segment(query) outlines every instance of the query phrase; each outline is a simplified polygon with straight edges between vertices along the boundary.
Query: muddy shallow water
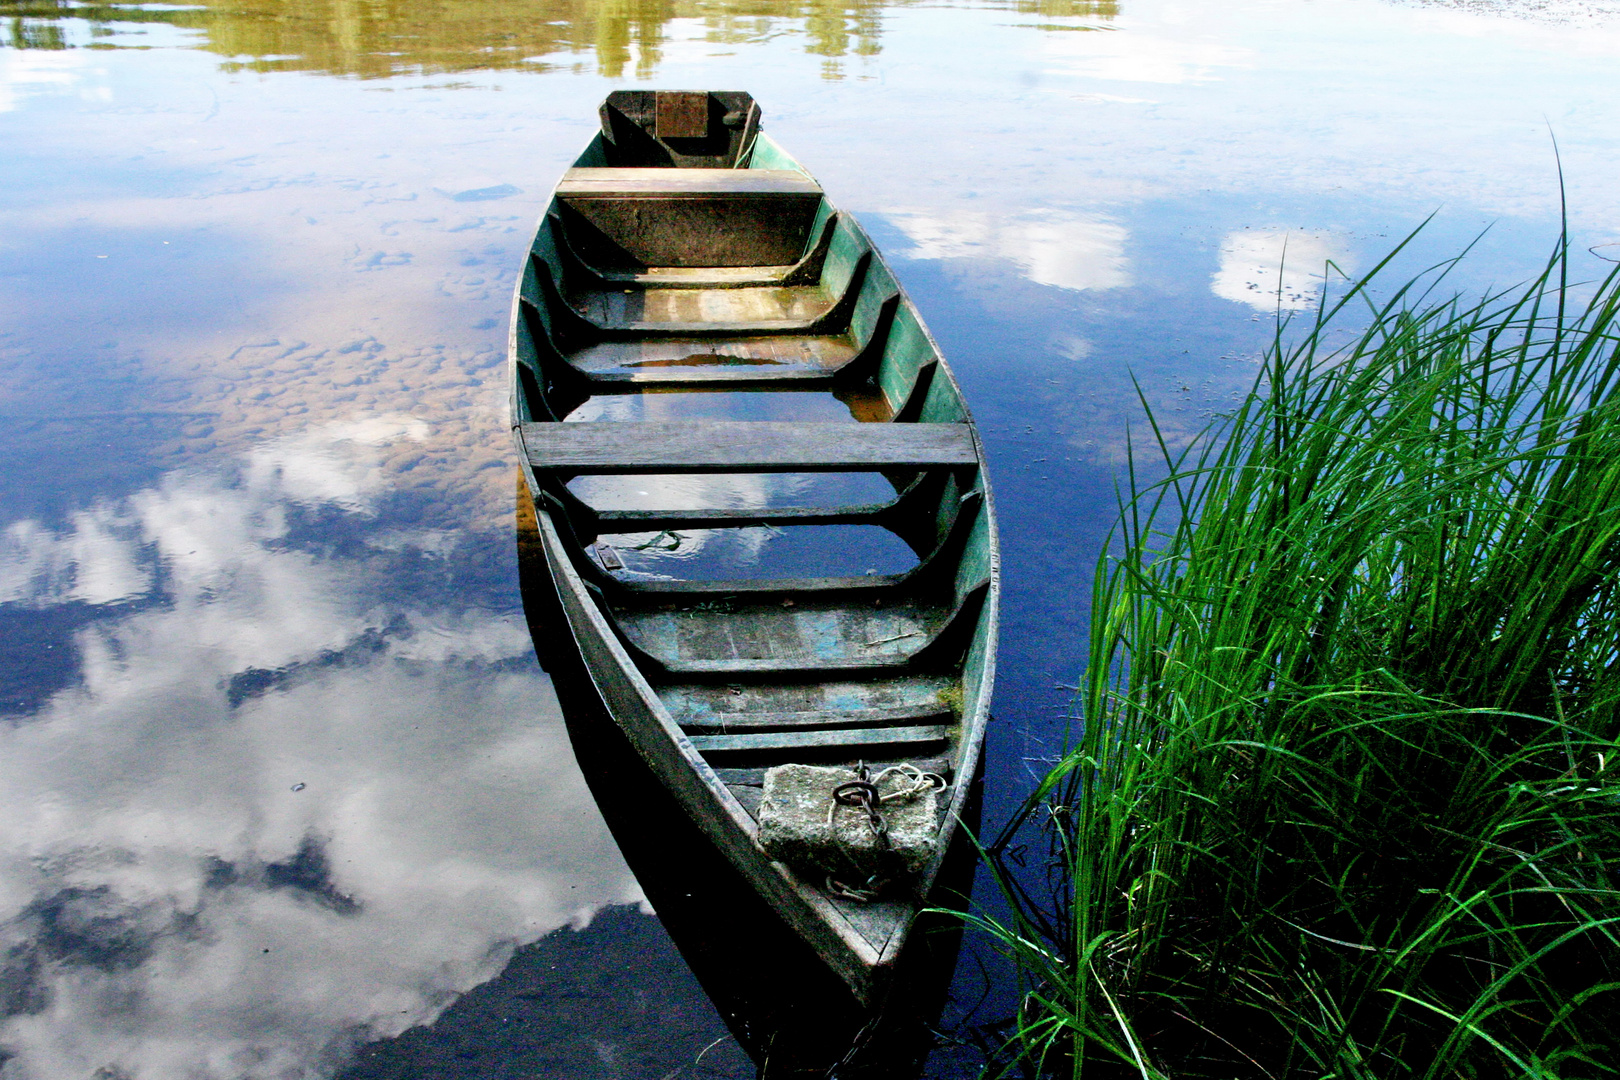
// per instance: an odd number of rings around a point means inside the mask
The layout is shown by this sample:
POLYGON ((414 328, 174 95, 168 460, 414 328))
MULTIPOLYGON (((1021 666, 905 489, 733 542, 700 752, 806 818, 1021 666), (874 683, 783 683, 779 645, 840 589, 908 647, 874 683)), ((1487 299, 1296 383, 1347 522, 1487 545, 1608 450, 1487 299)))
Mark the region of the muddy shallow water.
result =
MULTIPOLYGON (((0 715, 0 1077, 748 1076, 752 1071, 643 901, 578 771, 519 599, 503 356, 510 291, 528 235, 554 181, 590 134, 598 100, 619 85, 749 89, 764 106, 766 126, 877 239, 946 351, 986 437, 1001 523, 1006 593, 999 687, 985 783, 987 822, 1006 814, 1057 742, 1082 657, 1088 584, 1113 511, 1115 474, 1141 421, 1133 377, 1173 439, 1186 439, 1247 383, 1279 313, 1308 313, 1324 284, 1367 269, 1433 212, 1398 267, 1414 270, 1478 242, 1454 283, 1468 292, 1525 278, 1552 247, 1559 223, 1556 135, 1576 247, 1620 243, 1620 17, 1594 4, 1397 5, 1378 0, 897 4, 495 2, 75 5, 0 3, 0 715)), ((978 965, 958 969, 959 999, 978 994, 978 965)), ((939 1072, 970 1069, 967 1052, 941 1056, 939 1072)))

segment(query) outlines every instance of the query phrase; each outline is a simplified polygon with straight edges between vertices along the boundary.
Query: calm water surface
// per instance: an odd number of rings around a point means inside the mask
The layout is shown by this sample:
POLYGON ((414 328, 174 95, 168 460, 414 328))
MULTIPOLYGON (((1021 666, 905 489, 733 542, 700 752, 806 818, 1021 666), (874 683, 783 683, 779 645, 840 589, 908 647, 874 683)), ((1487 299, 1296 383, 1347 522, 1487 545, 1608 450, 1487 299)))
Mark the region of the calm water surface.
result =
POLYGON ((1087 585, 1108 524, 1138 381, 1174 440, 1187 437, 1247 382, 1276 315, 1312 304, 1327 263, 1363 271, 1428 214, 1438 214, 1403 265, 1449 256, 1489 227, 1456 282, 1470 291, 1523 278, 1552 246, 1558 224, 1557 135, 1578 246, 1620 242, 1620 18, 1595 4, 1403 6, 1380 0, 1016 0, 945 5, 727 0, 220 1, 194 5, 5 0, 0 66, 0 1066, 4 1080, 378 1076, 739 1077, 753 1074, 652 918, 587 793, 524 623, 517 586, 502 350, 512 277, 550 185, 590 134, 600 97, 621 84, 749 89, 763 103, 768 127, 880 241, 946 350, 986 434, 1002 522, 1008 606, 987 783, 988 820, 1004 815, 1055 742, 1082 659, 1087 585))

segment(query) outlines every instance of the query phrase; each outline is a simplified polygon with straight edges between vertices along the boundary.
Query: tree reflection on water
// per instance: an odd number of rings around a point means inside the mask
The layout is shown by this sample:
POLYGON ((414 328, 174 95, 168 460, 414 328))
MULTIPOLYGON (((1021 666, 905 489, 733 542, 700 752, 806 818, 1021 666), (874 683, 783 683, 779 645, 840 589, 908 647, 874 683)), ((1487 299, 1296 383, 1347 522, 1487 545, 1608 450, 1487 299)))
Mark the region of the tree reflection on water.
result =
MULTIPOLYGON (((609 78, 654 76, 675 19, 701 24, 703 40, 717 44, 752 44, 783 35, 802 35, 807 53, 825 58, 823 77, 842 78, 842 58, 878 54, 884 7, 912 6, 917 0, 431 0, 203 0, 195 5, 152 7, 130 4, 84 4, 66 0, 0 0, 0 17, 9 17, 9 45, 20 50, 69 48, 57 21, 70 18, 90 22, 93 47, 118 47, 119 28, 133 24, 165 24, 203 34, 199 47, 226 57, 226 71, 313 71, 365 79, 415 73, 445 74, 492 69, 588 69, 609 78)), ((1108 20, 1118 14, 1118 0, 994 0, 985 6, 1003 6, 1023 14, 1108 20)))
POLYGON ((10 43, 17 48, 61 48, 61 32, 39 20, 84 19, 96 26, 159 22, 202 32, 200 47, 227 57, 226 70, 313 71, 363 78, 380 78, 415 72, 445 74, 488 69, 545 70, 560 67, 587 69, 593 56, 596 73, 609 77, 649 77, 657 70, 673 19, 699 20, 707 40, 719 43, 748 43, 785 33, 803 33, 810 53, 833 58, 877 53, 881 0, 566 0, 303 0, 204 0, 199 5, 158 11, 123 5, 84 5, 65 0, 23 0, 0 5, 0 13, 11 16, 10 43))

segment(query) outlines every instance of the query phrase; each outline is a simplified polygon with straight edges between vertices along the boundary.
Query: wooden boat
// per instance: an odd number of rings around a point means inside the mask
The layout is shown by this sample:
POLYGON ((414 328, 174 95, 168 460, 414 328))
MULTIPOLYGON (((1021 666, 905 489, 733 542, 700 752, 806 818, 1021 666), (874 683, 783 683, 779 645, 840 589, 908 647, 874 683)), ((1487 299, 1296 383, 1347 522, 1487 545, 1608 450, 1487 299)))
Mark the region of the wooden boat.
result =
MULTIPOLYGON (((570 635, 550 580, 526 483, 519 479, 516 503, 518 571, 525 612, 540 660, 551 677, 578 765, 620 850, 666 930, 740 1048, 756 1062, 759 1080, 814 1080, 836 1074, 841 1080, 907 1080, 924 1074, 948 999, 963 931, 960 921, 929 911, 919 916, 879 1011, 857 1002, 848 987, 764 901, 763 896, 699 829, 612 720, 576 650, 545 647, 570 635), (769 957, 770 993, 761 993, 761 957, 769 957)), ((954 844, 934 891, 947 905, 969 892, 978 854, 966 842, 954 844)), ((977 800, 971 798, 965 824, 976 827, 977 800)))
POLYGON ((702 832, 864 1004, 879 1004, 917 913, 928 903, 979 764, 994 671, 998 591, 996 535, 982 445, 957 385, 915 309, 857 221, 833 207, 807 172, 760 129, 759 106, 739 92, 616 91, 601 105, 602 129, 560 181, 539 225, 515 296, 510 344, 513 428, 556 601, 577 649, 606 711, 702 832), (766 770, 787 763, 884 767, 904 762, 950 783, 939 801, 935 855, 874 898, 803 865, 795 869, 765 854, 757 825, 766 770), (659 549, 791 531, 801 572, 808 558, 815 576, 704 576, 659 549), (881 574, 844 565, 865 550, 848 537, 896 540, 909 564, 881 574), (881 486, 880 498, 828 502, 845 484, 881 486), (782 502, 822 481, 822 499, 782 502), (686 506, 646 505, 674 492, 686 506))

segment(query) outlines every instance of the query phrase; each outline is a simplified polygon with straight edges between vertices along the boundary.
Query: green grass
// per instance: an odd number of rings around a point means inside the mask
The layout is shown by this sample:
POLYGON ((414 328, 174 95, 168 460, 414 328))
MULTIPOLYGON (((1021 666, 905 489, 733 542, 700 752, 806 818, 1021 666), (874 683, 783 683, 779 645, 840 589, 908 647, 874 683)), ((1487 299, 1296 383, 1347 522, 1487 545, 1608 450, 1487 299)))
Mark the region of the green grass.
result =
POLYGON ((1251 393, 1186 451, 1173 451, 1152 427, 1168 480, 1127 479, 1114 549, 1098 566, 1079 731, 1025 809, 1051 839, 1053 888, 1038 895, 1004 872, 1011 917, 976 916, 1014 957, 1024 980, 1021 1016, 1001 1065, 1007 1073, 1296 1078, 1599 1077, 1620 1074, 1620 369, 1616 340, 1620 279, 1612 275, 1571 301, 1567 239, 1533 283, 1477 301, 1435 299, 1446 268, 1411 282, 1375 307, 1365 279, 1306 326, 1281 327, 1251 393), (1345 347, 1340 326, 1371 316, 1345 347))

